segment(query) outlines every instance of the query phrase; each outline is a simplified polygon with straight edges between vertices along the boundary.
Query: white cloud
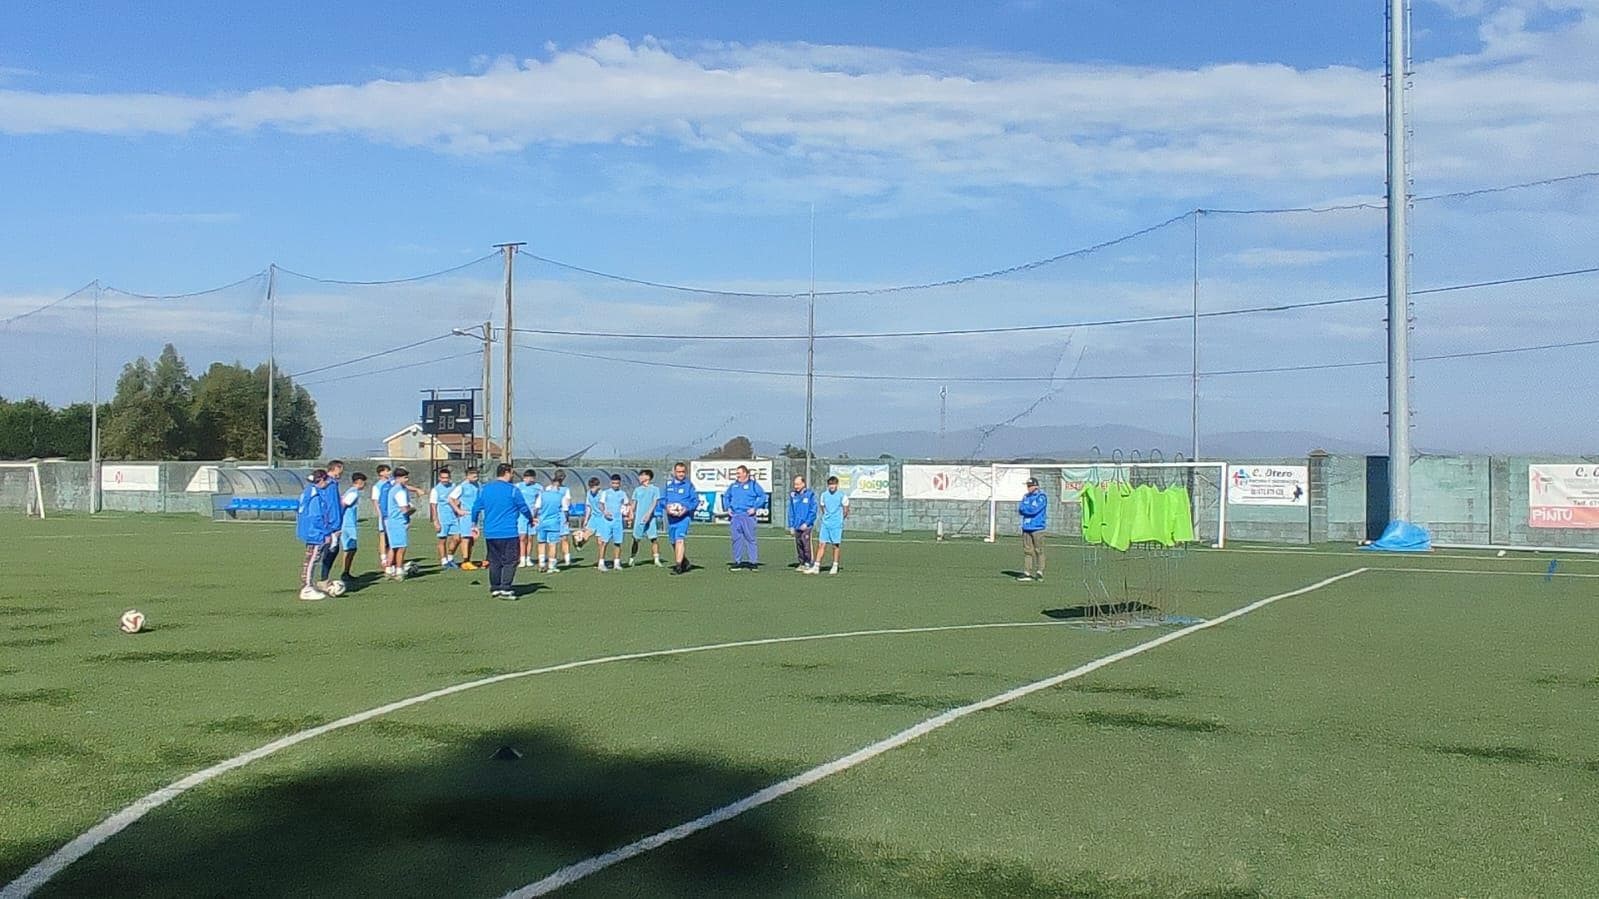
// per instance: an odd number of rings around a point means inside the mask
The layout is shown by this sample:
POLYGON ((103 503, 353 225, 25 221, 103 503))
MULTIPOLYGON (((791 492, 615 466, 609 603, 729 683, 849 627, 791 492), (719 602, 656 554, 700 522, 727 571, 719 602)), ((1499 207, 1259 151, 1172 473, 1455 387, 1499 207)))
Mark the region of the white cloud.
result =
MULTIPOLYGON (((1157 197, 1261 181, 1314 194, 1366 189, 1382 178, 1383 91, 1380 71, 1345 67, 1299 69, 1277 64, 1226 64, 1189 69, 1076 64, 994 54, 801 44, 673 44, 612 36, 529 60, 474 60, 470 72, 207 95, 60 93, 0 89, 0 131, 19 135, 65 132, 120 134, 274 130, 298 134, 356 134, 375 141, 460 154, 513 153, 544 145, 671 146, 754 168, 752 181, 803 178, 809 191, 863 198, 910 186, 967 189, 1119 186, 1157 197)), ((1503 178, 1523 170, 1541 173, 1589 164, 1599 147, 1598 11, 1590 0, 1525 0, 1482 9, 1482 51, 1421 64, 1414 95, 1418 172, 1428 179, 1503 178), (1548 11, 1569 17, 1556 28, 1536 31, 1527 24, 1548 11)), ((1458 14, 1478 5, 1449 2, 1458 14)))
POLYGON ((1326 250, 1255 247, 1228 254, 1223 258, 1247 268, 1279 268, 1316 266, 1336 261, 1358 257, 1365 254, 1359 251, 1347 250, 1326 250))

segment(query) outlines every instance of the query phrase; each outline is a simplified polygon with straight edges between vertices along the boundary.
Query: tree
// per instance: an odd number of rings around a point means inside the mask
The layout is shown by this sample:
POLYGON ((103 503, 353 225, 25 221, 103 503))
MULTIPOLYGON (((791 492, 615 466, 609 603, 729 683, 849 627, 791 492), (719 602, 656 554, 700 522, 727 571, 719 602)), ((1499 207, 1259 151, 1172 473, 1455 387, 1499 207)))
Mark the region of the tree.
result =
POLYGON ((706 454, 705 459, 727 459, 731 460, 750 459, 754 457, 754 451, 750 440, 745 436, 740 435, 732 438, 719 448, 706 454))
POLYGON ((796 460, 803 460, 807 458, 807 453, 803 447, 798 447, 792 444, 785 444, 780 453, 784 458, 796 460))
POLYGON ((141 357, 125 366, 119 378, 104 426, 102 445, 102 456, 113 459, 165 459, 165 442, 175 424, 168 413, 156 399, 153 368, 147 358, 141 357))
MULTIPOLYGON (((105 417, 104 454, 107 458, 182 459, 263 458, 266 453, 267 366, 262 364, 250 369, 239 363, 214 363, 197 378, 191 377, 184 361, 169 344, 153 366, 143 357, 127 365, 118 381, 116 394, 105 417)), ((281 372, 276 374, 274 413, 278 457, 309 460, 322 452, 322 433, 315 402, 306 389, 281 372)))

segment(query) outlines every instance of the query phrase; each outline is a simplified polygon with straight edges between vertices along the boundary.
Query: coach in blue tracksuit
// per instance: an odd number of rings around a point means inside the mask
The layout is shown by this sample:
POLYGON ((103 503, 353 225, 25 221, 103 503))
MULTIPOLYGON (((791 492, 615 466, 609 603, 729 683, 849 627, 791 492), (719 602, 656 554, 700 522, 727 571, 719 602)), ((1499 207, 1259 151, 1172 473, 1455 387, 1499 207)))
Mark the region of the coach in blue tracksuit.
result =
POLYGON ((732 543, 732 570, 756 570, 759 564, 756 528, 758 511, 767 508, 768 497, 763 488, 751 478, 748 467, 741 465, 735 470, 736 481, 725 490, 723 502, 730 515, 730 531, 732 543))
POLYGON ((805 478, 797 475, 793 480, 793 491, 788 501, 787 516, 787 527, 794 536, 797 560, 802 571, 811 567, 813 560, 812 536, 817 517, 817 504, 815 492, 809 488, 805 478))
POLYGON ((473 534, 486 542, 491 598, 515 598, 513 584, 519 561, 520 541, 518 523, 532 520, 532 512, 519 489, 512 481, 514 470, 510 464, 502 463, 497 467, 495 479, 479 489, 469 514, 473 534))
POLYGON ((1036 478, 1029 478, 1026 483, 1026 493, 1018 503, 1017 510, 1019 516, 1024 555, 1023 573, 1018 579, 1023 581, 1042 580, 1045 560, 1043 536, 1047 526, 1048 498, 1040 488, 1036 478))
POLYGON ((672 476, 663 489, 662 496, 666 509, 668 537, 674 548, 675 564, 671 570, 675 574, 685 574, 691 569, 686 552, 686 537, 695 512, 700 504, 700 495, 688 478, 688 470, 685 463, 679 462, 674 465, 672 476))
POLYGON ((325 468, 328 481, 322 491, 324 508, 329 518, 328 525, 329 539, 327 551, 322 555, 319 587, 324 588, 330 579, 333 567, 340 553, 340 544, 337 537, 343 526, 342 486, 340 481, 344 468, 343 460, 334 459, 328 462, 325 468))

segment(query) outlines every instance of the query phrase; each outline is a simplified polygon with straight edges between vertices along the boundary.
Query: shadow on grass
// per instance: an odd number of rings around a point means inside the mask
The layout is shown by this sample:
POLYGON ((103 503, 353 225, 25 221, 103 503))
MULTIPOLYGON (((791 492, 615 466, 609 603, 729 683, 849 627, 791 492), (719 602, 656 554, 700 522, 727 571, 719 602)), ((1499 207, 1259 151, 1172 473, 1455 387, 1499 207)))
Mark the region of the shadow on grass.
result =
POLYGON ((1086 605, 1043 610, 1042 615, 1057 620, 1075 620, 1106 616, 1123 615, 1159 611, 1156 607, 1137 602, 1121 602, 1092 605, 1086 605))
MULTIPOLYGON (((192 793, 153 814, 65 871, 47 893, 55 895, 338 895, 493 896, 533 881, 557 869, 680 823, 769 785, 793 772, 683 754, 631 754, 600 751, 548 728, 492 733, 462 725, 393 720, 364 731, 362 742, 372 761, 276 770, 271 776, 240 774, 192 793), (523 757, 513 762, 493 758, 500 746, 513 746, 523 757)), ((650 865, 648 882, 635 884, 641 895, 754 895, 780 885, 784 891, 824 894, 819 857, 800 850, 801 840, 773 815, 748 815, 719 825, 681 845, 669 861, 650 865)), ((281 722, 228 721, 228 729, 274 728, 281 722)), ((0 868, 14 869, 12 860, 0 860, 0 868)))
MULTIPOLYGON (((546 727, 496 733, 469 725, 393 719, 358 732, 368 759, 318 764, 315 754, 265 772, 240 772, 170 803, 68 868, 41 895, 171 896, 180 895, 497 896, 572 864, 694 818, 778 781, 794 771, 691 754, 605 751, 546 727), (513 761, 494 758, 507 745, 521 755, 513 761)), ((812 896, 855 895, 1020 896, 1255 896, 1253 889, 1197 882, 1186 871, 1134 876, 1107 874, 1077 861, 1046 872, 1022 859, 934 850, 915 851, 866 839, 821 837, 809 832, 802 803, 784 802, 741 816, 617 866, 560 893, 583 896, 812 896)), ((33 841, 0 844, 0 872, 18 872, 50 849, 33 841)), ((226 720, 228 731, 274 730, 291 722, 226 720)))

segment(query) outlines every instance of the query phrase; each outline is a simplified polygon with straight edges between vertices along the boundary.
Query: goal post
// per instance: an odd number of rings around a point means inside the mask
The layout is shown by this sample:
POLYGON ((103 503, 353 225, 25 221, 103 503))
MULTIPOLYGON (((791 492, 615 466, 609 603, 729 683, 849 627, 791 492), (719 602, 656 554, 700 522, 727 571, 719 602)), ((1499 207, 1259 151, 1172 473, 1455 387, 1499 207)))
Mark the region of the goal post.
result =
POLYGON ((1071 476, 1087 482, 1170 483, 1177 477, 1189 490, 1197 539, 1202 541, 1208 537, 1213 548, 1220 549, 1226 546, 1227 513, 1225 492, 1228 463, 1224 461, 1167 462, 1117 461, 1091 461, 1039 463, 993 463, 991 469, 988 542, 996 542, 1000 502, 1014 502, 1008 494, 1015 493, 1010 481, 1049 472, 1059 475, 1052 484, 1041 483, 1055 507, 1064 502, 1062 484, 1071 476))
POLYGON ((46 518, 42 480, 39 463, 34 462, 0 462, 0 510, 22 508, 28 517, 46 518))

